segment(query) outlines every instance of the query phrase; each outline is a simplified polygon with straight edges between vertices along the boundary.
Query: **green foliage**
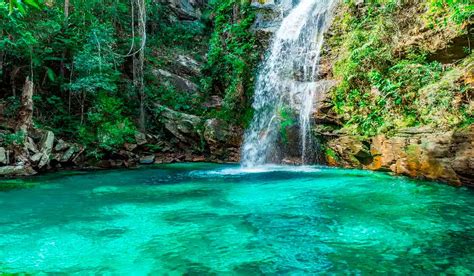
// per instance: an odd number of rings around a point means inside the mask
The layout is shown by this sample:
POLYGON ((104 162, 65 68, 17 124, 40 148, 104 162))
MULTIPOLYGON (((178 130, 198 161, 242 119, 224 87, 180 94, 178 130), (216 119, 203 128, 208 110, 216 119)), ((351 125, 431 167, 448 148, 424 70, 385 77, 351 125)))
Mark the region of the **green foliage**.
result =
POLYGON ((249 108, 249 100, 253 95, 254 69, 258 61, 259 55, 254 35, 249 30, 254 21, 255 15, 250 6, 250 1, 224 0, 226 1, 217 1, 212 4, 214 31, 211 38, 208 55, 208 59, 204 69, 206 77, 202 79, 201 84, 203 90, 210 95, 216 94, 224 97, 223 109, 217 113, 221 118, 231 122, 242 122, 243 117, 241 113, 248 113, 241 111, 249 108), (235 8, 239 10, 239 18, 235 19, 234 12, 235 8))
POLYGON ((26 14, 27 12, 27 8, 30 7, 40 10, 41 3, 39 1, 35 0, 22 0, 24 1, 18 0, 9 0, 9 12, 10 14, 14 12, 15 10, 21 13, 22 14, 26 14))
POLYGON ((474 20, 474 3, 470 0, 430 0, 428 4, 429 6, 429 18, 436 24, 446 24, 445 17, 457 24, 462 24, 474 20))
POLYGON ((79 133, 81 142, 90 147, 110 151, 119 148, 126 142, 132 142, 136 130, 132 122, 124 116, 124 108, 123 103, 120 99, 110 96, 105 93, 101 93, 98 97, 94 106, 90 110, 87 115, 87 123, 79 128, 79 133))
POLYGON ((25 133, 21 131, 19 131, 14 133, 10 133, 4 134, 5 133, 0 133, 0 144, 6 146, 17 145, 21 145, 23 142, 25 138, 25 133))
POLYGON ((5 107, 4 113, 5 117, 10 118, 15 118, 17 114, 17 110, 18 111, 21 104, 19 98, 11 96, 11 97, 6 98, 5 103, 6 109, 5 107))
POLYGON ((174 85, 169 82, 164 81, 159 84, 147 88, 147 94, 150 100, 153 102, 161 103, 170 108, 177 111, 192 113, 197 113, 199 112, 197 104, 198 100, 196 96, 189 95, 189 92, 184 92, 178 91, 174 85))
POLYGON ((58 96, 54 95, 46 95, 38 94, 33 97, 34 102, 35 110, 42 110, 35 118, 35 123, 36 127, 52 130, 56 135, 68 137, 72 137, 76 136, 77 132, 77 125, 80 124, 77 117, 72 115, 68 112, 68 108, 67 103, 63 101, 63 99, 58 96))
POLYGON ((292 127, 295 123, 295 120, 294 115, 291 111, 291 109, 287 107, 282 107, 279 112, 280 126, 280 135, 283 143, 286 144, 288 143, 288 128, 292 127))
POLYGON ((112 92, 116 90, 116 81, 118 80, 119 72, 115 70, 117 63, 116 56, 113 52, 115 41, 113 34, 113 30, 109 27, 105 25, 99 25, 91 29, 88 40, 81 51, 74 57, 73 67, 76 77, 68 86, 68 88, 75 92, 84 92, 91 93, 99 91, 107 91, 112 92))
POLYGON ((174 50, 179 49, 183 49, 187 50, 192 49, 196 50, 204 46, 203 43, 207 42, 206 36, 208 31, 204 21, 181 21, 173 22, 169 21, 169 14, 172 13, 167 7, 162 4, 157 4, 157 6, 151 10, 148 16, 151 23, 151 32, 153 43, 165 51, 170 48, 174 50))
POLYGON ((328 156, 332 158, 334 160, 338 161, 340 159, 338 155, 334 150, 330 148, 326 148, 325 151, 326 156, 328 156))
MULTIPOLYGON (((332 48, 339 49, 333 72, 340 82, 334 89, 333 100, 336 112, 346 117, 345 128, 359 135, 370 136, 397 128, 415 126, 421 124, 431 124, 447 126, 461 125, 468 117, 459 115, 452 100, 459 88, 449 86, 444 95, 440 91, 429 94, 425 88, 440 81, 450 71, 444 69, 441 63, 429 61, 426 54, 420 50, 415 48, 402 55, 394 55, 395 49, 399 39, 393 35, 397 30, 397 19, 395 15, 403 11, 403 5, 398 5, 391 1, 387 1, 383 4, 375 2, 366 4, 366 11, 362 13, 354 7, 352 3, 348 4, 348 12, 342 16, 335 22, 339 32, 337 37, 330 38, 329 43, 332 48), (433 110, 443 110, 447 115, 443 117, 433 110)), ((460 109, 467 109, 465 100, 460 109)), ((448 83, 455 83, 456 79, 452 78, 448 83)))

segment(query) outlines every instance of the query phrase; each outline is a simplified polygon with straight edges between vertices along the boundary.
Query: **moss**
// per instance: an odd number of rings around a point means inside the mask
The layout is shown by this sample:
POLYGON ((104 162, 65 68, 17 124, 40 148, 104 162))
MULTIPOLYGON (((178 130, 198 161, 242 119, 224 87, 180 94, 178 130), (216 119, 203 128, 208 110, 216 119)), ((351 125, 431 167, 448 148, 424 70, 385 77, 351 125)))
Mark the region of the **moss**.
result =
POLYGON ((336 161, 340 161, 338 160, 340 159, 336 152, 332 149, 330 148, 326 148, 325 151, 326 156, 330 157, 331 158, 336 161))
MULTIPOLYGON (((460 127, 472 123, 472 102, 467 95, 472 94, 472 84, 462 84, 460 77, 467 74, 466 65, 472 63, 472 55, 462 63, 445 66, 439 62, 428 59, 428 52, 449 44, 450 40, 461 34, 470 17, 463 17, 462 22, 452 20, 443 25, 435 25, 438 30, 432 31, 426 27, 427 22, 426 18, 452 18, 456 8, 444 1, 442 7, 435 12, 425 3, 398 3, 394 1, 376 1, 357 6, 351 0, 341 5, 327 40, 329 50, 324 58, 334 65, 328 75, 340 81, 331 91, 333 109, 345 122, 344 128, 349 133, 366 137, 389 132, 399 128, 427 125, 448 129, 460 127), (447 36, 443 31, 458 29, 458 34, 449 31, 447 36), (417 38, 430 37, 425 40, 417 38)), ((465 11, 469 10, 463 1, 453 1, 463 3, 465 11)))

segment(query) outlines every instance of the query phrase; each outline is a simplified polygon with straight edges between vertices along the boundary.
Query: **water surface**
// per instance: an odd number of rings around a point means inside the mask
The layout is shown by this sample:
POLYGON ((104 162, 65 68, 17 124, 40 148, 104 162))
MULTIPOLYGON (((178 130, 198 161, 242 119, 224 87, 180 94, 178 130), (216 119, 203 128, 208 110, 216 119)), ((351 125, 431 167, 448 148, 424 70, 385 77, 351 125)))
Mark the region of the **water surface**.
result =
POLYGON ((384 273, 443 273, 466 275, 474 273, 474 191, 376 173, 318 167, 268 167, 261 169, 242 171, 237 166, 204 164, 177 164, 127 171, 116 171, 51 175, 32 179, 0 182, 0 253, 0 271, 37 273, 44 272, 135 274, 207 275, 224 274, 244 275, 271 274, 351 273, 355 274, 384 273))

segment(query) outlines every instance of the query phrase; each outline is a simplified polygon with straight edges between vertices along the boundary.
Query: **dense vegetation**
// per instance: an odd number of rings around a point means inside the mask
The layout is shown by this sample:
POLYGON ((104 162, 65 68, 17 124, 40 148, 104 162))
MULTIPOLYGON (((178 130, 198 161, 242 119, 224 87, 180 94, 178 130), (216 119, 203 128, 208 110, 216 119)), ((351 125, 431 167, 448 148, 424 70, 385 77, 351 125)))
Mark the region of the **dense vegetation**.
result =
MULTIPOLYGON (((217 117, 236 124, 246 123, 241 114, 242 109, 248 110, 253 84, 253 71, 259 56, 252 33, 248 31, 253 21, 254 16, 248 1, 213 1, 202 7, 201 18, 186 18, 182 20, 169 6, 158 1, 145 0, 122 1, 100 0, 88 1, 80 0, 58 1, 12 1, 0 1, 0 68, 1 90, 0 105, 4 108, 1 129, 11 130, 9 123, 16 119, 20 103, 21 90, 27 76, 34 81, 34 123, 36 127, 51 130, 61 137, 89 146, 96 154, 101 151, 113 151, 131 139, 138 130, 150 133, 160 133, 160 105, 178 111, 205 117, 217 117), (184 91, 174 83, 160 74, 158 70, 167 74, 176 67, 176 60, 181 54, 199 62, 200 74, 190 74, 189 80, 198 85, 196 91, 184 91), (223 99, 222 105, 209 107, 205 103, 212 95, 223 99)), ((2 143, 12 143, 21 133, 3 134, 2 143)))
POLYGON ((331 62, 334 66, 332 72, 339 83, 332 92, 335 111, 343 117, 345 129, 355 134, 369 136, 404 127, 429 125, 443 129, 467 126, 474 122, 473 90, 471 81, 464 79, 472 69, 474 58, 471 48, 465 45, 458 51, 464 59, 460 58, 446 61, 437 60, 436 51, 445 48, 450 40, 456 37, 471 37, 474 8, 470 0, 450 1, 434 0, 423 3, 403 3, 388 0, 359 6, 354 2, 349 2, 342 5, 332 28, 334 32, 327 42, 332 50, 331 62))
MULTIPOLYGON (((197 123, 189 128, 198 133, 198 147, 201 151, 205 119, 216 118, 233 127, 244 128, 252 116, 251 101, 257 65, 262 56, 262 46, 267 43, 251 30, 259 12, 251 6, 250 0, 221 0, 203 1, 193 15, 181 14, 170 0, 157 1, 147 0, 69 0, 61 1, 39 0, 2 0, 0 6, 0 146, 8 148, 21 145, 27 137, 15 125, 21 109, 21 94, 27 79, 33 80, 34 128, 54 131, 57 137, 86 146, 88 156, 100 159, 104 154, 118 152, 127 143, 136 142, 135 136, 140 132, 147 133, 166 141, 175 135, 163 118, 164 109, 174 119, 182 117, 197 123)), ((369 137, 381 133, 388 133, 404 127, 427 126, 448 130, 472 125, 474 121, 473 67, 474 61, 471 44, 474 8, 470 0, 431 0, 422 3, 390 0, 368 1, 345 1, 340 3, 326 41, 325 52, 321 60, 327 67, 326 78, 338 80, 330 92, 332 109, 345 132, 369 137)), ((287 130, 295 124, 290 113, 282 110, 282 142, 289 141, 287 130)), ((147 152, 161 150, 159 145, 149 145, 147 152)), ((187 131, 188 126, 179 126, 187 131)))

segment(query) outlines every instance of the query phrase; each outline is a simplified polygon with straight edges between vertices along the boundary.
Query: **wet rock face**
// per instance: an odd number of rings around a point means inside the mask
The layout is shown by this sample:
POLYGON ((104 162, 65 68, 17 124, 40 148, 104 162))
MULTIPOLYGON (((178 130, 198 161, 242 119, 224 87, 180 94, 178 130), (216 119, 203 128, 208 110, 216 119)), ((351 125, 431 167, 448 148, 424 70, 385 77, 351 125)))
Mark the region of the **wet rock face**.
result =
POLYGON ((257 40, 261 43, 265 49, 270 41, 271 37, 278 29, 283 19, 292 8, 299 3, 299 0, 252 0, 252 6, 256 11, 256 18, 252 29, 257 35, 257 40))
POLYGON ((353 136, 341 136, 330 138, 327 144, 326 159, 329 165, 336 166, 361 168, 365 169, 389 171, 410 177, 441 181, 456 185, 474 186, 474 125, 467 129, 458 131, 442 132, 427 128, 410 128, 401 130, 392 137, 381 135, 366 140, 353 136))
POLYGON ((217 119, 207 119, 204 125, 204 138, 209 149, 211 156, 215 161, 219 160, 223 160, 235 162, 238 162, 240 158, 240 147, 243 131, 236 127, 231 126, 225 122, 221 120, 217 119))

